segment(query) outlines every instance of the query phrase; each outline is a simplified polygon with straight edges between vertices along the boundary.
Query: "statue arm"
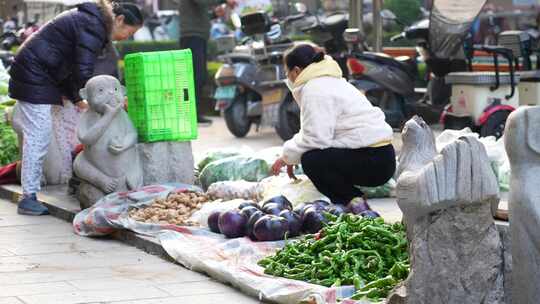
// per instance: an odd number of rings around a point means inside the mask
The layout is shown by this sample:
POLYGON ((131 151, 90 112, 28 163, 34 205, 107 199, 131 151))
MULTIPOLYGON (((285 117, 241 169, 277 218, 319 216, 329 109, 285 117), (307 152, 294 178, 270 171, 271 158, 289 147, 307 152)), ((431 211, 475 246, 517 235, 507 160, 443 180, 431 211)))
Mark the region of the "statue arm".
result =
POLYGON ((84 115, 79 128, 78 133, 78 137, 83 145, 92 145, 96 143, 110 125, 114 117, 113 113, 107 113, 100 117, 94 113, 90 114, 88 115, 84 115), (90 123, 90 115, 94 114, 97 119, 97 121, 93 124, 90 123))

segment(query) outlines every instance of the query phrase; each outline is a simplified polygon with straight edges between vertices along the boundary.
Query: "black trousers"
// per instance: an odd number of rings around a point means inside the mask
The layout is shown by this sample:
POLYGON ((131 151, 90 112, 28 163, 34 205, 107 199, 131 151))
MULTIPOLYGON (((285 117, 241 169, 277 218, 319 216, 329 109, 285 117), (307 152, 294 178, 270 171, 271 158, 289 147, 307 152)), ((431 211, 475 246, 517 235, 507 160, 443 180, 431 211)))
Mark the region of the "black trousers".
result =
POLYGON ((200 108, 200 103, 202 100, 203 87, 207 79, 207 40, 201 37, 195 36, 185 36, 180 38, 180 49, 191 49, 193 61, 194 74, 195 82, 195 95, 197 99, 198 109, 200 108))
POLYGON ((302 155, 301 162, 304 173, 309 177, 319 191, 326 196, 334 203, 346 204, 355 197, 359 197, 364 194, 353 185, 368 187, 376 187, 384 184, 393 177, 396 168, 395 153, 394 149, 392 145, 387 145, 382 147, 372 148, 350 149, 344 149, 332 148, 321 150, 312 150, 307 152, 302 155))

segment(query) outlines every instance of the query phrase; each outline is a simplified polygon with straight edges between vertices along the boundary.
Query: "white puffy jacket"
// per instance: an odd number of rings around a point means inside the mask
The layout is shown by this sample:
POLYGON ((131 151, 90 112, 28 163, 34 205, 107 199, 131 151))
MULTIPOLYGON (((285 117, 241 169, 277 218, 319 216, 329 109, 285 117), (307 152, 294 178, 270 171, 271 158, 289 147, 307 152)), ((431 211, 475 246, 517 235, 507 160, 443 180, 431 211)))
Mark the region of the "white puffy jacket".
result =
POLYGON ((293 95, 301 110, 301 130, 291 139, 285 143, 282 156, 285 162, 290 165, 299 164, 303 153, 315 149, 338 148, 345 148, 356 149, 366 147, 375 147, 390 144, 392 140, 393 129, 385 122, 384 113, 377 107, 372 106, 365 95, 344 79, 338 64, 327 55, 323 61, 312 64, 305 68, 295 81, 293 91, 293 95))

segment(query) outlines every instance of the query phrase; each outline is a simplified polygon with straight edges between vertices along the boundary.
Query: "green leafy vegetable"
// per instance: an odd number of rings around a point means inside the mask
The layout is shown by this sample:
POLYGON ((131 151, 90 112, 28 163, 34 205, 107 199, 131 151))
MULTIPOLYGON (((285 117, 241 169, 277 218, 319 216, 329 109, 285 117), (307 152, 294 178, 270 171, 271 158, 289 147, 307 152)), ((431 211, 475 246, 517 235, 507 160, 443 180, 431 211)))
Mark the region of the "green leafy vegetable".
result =
MULTIPOLYGON (((0 167, 18 160, 19 156, 18 142, 17 137, 11 126, 4 122, 0 122, 0 167)), ((3 115, 3 111, 0 111, 0 115, 3 115)))

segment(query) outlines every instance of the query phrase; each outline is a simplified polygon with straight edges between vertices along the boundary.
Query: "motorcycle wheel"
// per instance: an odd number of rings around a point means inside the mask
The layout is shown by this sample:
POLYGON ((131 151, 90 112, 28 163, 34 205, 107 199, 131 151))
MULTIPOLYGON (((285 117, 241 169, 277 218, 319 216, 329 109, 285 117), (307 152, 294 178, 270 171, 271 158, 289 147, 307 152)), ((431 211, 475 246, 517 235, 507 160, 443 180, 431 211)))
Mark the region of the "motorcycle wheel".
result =
POLYGON ((480 130, 480 137, 495 136, 497 140, 503 135, 507 119, 510 113, 509 111, 499 111, 492 114, 487 120, 480 130))
POLYGON ((224 111, 224 117, 227 127, 232 134, 236 137, 240 138, 245 137, 250 130, 252 122, 247 115, 247 107, 246 100, 244 95, 240 95, 235 97, 230 107, 224 111))
POLYGON ((278 123, 275 129, 278 135, 281 139, 285 141, 291 139, 295 134, 299 132, 300 128, 300 121, 298 105, 294 101, 293 97, 288 93, 283 101, 280 105, 279 110, 279 116, 278 123))
POLYGON ((404 101, 401 97, 394 93, 386 90, 374 90, 366 92, 366 96, 373 106, 379 107, 384 113, 386 118, 386 122, 393 128, 396 129, 400 128, 406 117, 405 112, 404 105, 404 101))

